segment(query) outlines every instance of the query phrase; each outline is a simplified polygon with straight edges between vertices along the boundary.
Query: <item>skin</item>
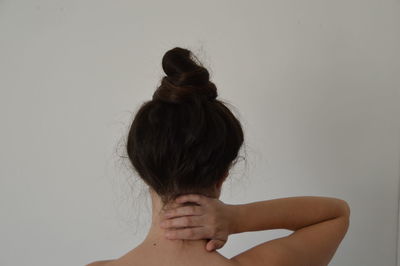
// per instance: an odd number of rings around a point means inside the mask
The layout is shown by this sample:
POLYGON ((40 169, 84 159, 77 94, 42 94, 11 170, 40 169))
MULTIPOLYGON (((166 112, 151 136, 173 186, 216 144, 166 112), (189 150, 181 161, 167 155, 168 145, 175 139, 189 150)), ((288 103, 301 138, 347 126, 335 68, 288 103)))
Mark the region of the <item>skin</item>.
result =
POLYGON ((249 265, 256 266, 276 265, 285 266, 323 266, 328 265, 348 230, 350 218, 350 207, 344 200, 330 197, 306 196, 290 197, 260 201, 245 204, 233 205, 226 204, 219 200, 221 183, 217 185, 208 195, 190 194, 180 196, 164 208, 158 195, 150 189, 153 210, 151 227, 145 240, 138 246, 120 258, 110 261, 97 262, 89 265, 106 265, 111 266, 134 265, 195 266, 199 265, 216 266, 230 265, 239 266, 249 265), (294 232, 288 236, 274 239, 253 247, 229 259, 225 258, 215 250, 223 246, 227 242, 228 235, 243 232, 277 229, 289 229, 294 232))
MULTIPOLYGON (((173 202, 163 207, 160 197, 149 187, 149 192, 151 196, 152 204, 152 223, 147 235, 142 243, 119 258, 114 260, 99 261, 86 265, 89 266, 130 266, 136 265, 157 266, 161 265, 166 266, 172 265, 176 266, 185 265, 198 266, 196 265, 221 266, 236 265, 236 264, 220 254, 216 249, 222 247, 226 241, 210 241, 206 239, 191 240, 169 239, 164 234, 172 228, 161 228, 161 222, 166 219, 163 215, 167 211, 183 205, 173 202), (207 243, 209 244, 207 250, 207 243)), ((221 182, 210 190, 209 196, 216 199, 220 197, 222 183, 224 182, 228 174, 227 172, 221 182)), ((186 203, 185 205, 196 205, 194 204, 186 203)))

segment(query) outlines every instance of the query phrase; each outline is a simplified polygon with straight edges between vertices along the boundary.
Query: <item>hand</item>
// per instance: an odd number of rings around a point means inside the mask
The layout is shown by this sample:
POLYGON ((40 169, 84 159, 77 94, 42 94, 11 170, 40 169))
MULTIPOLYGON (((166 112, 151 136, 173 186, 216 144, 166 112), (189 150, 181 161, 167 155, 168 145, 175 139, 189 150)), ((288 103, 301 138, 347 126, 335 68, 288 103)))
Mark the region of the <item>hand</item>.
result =
POLYGON ((174 203, 181 204, 188 202, 195 202, 198 206, 194 205, 188 206, 181 206, 166 210, 164 213, 160 224, 161 228, 166 229, 166 237, 169 239, 189 239, 194 240, 205 239, 209 239, 205 248, 209 251, 212 251, 216 249, 222 248, 225 244, 231 231, 233 213, 232 209, 233 205, 225 204, 221 201, 215 198, 208 197, 198 194, 187 194, 177 197, 174 203))

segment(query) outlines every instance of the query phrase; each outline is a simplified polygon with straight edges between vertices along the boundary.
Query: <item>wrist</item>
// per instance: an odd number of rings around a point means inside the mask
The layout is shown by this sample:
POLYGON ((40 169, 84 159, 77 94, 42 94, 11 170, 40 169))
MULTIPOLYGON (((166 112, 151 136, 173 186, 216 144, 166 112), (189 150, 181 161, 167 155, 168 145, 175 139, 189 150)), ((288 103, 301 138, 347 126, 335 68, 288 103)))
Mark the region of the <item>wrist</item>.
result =
POLYGON ((239 217, 241 216, 241 206, 239 205, 227 204, 226 208, 227 210, 228 229, 229 235, 239 233, 238 226, 239 217))

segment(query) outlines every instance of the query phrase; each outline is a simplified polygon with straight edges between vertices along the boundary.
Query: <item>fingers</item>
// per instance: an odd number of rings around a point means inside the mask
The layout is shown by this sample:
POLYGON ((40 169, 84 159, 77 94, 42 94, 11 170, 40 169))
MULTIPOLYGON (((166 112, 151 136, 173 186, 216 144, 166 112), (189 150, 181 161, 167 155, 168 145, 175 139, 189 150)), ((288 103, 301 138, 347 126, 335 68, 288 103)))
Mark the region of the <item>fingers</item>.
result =
POLYGON ((212 251, 223 247, 226 242, 227 241, 224 241, 216 239, 213 239, 211 240, 207 243, 206 248, 208 251, 212 251))
POLYGON ((204 224, 203 217, 199 216, 185 216, 181 217, 170 219, 163 220, 160 224, 160 227, 163 228, 172 228, 187 227, 202 226, 200 225, 204 224))
POLYGON ((187 228, 175 230, 170 230, 166 231, 165 236, 168 239, 172 239, 170 240, 177 239, 184 239, 195 240, 204 239, 208 237, 206 229, 203 227, 194 227, 190 228, 187 228))
POLYGON ((207 202, 206 201, 207 197, 199 194, 185 194, 180 196, 175 199, 175 202, 179 203, 190 202, 194 202, 199 204, 200 205, 201 205, 207 202))
POLYGON ((178 216, 193 215, 202 215, 203 213, 203 211, 201 207, 192 205, 193 206, 186 206, 180 207, 173 209, 168 210, 164 212, 164 217, 166 218, 170 218, 178 216))
POLYGON ((182 206, 183 205, 175 202, 170 202, 166 204, 162 209, 162 211, 166 211, 172 209, 182 206))

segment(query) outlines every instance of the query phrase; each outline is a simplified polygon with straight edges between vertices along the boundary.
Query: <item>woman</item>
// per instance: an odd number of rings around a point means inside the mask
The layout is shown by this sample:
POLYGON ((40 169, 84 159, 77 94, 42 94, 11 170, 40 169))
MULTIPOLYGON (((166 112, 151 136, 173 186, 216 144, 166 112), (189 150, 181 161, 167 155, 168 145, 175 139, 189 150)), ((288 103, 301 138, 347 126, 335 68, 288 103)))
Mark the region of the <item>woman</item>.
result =
POLYGON ((162 79, 161 84, 154 93, 152 100, 144 103, 138 111, 130 128, 127 144, 127 153, 135 170, 148 186, 152 201, 152 224, 146 237, 141 244, 116 260, 94 262, 88 265, 125 266, 205 266, 264 266, 303 265, 312 266, 328 265, 348 229, 350 212, 348 204, 343 200, 335 198, 307 196, 275 199, 237 205, 225 204, 219 200, 222 185, 229 173, 230 168, 236 163, 238 152, 243 143, 243 131, 240 123, 222 101, 217 99, 217 88, 209 79, 209 73, 189 50, 177 47, 166 52, 162 61, 162 67, 167 75, 162 79), (288 236, 268 241, 247 250, 229 259, 215 251, 224 245, 230 234, 269 229, 286 229, 295 231, 288 236))

